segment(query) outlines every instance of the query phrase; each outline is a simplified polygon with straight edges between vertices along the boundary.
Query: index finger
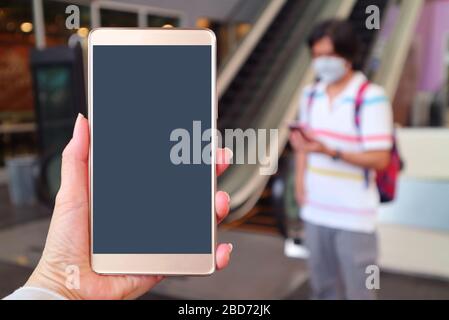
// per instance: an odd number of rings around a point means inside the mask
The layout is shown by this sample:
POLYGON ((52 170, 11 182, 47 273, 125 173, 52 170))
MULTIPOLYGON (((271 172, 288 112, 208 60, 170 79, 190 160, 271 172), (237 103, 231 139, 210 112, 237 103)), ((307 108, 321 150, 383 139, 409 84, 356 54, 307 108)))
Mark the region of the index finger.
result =
POLYGON ((317 141, 314 135, 308 131, 304 131, 303 134, 304 132, 304 137, 307 143, 308 142, 315 142, 317 141))
POLYGON ((228 148, 217 148, 216 153, 216 172, 217 176, 221 175, 227 168, 229 165, 233 156, 233 151, 228 148))

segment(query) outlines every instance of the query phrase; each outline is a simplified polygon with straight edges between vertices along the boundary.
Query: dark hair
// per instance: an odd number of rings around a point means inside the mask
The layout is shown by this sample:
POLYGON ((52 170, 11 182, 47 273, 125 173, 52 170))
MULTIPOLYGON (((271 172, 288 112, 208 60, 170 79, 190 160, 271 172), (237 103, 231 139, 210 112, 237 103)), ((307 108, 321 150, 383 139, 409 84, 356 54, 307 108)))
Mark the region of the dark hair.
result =
POLYGON ((361 45, 359 40, 353 29, 352 25, 349 21, 334 19, 330 19, 321 22, 314 27, 307 40, 309 48, 312 49, 315 43, 326 37, 330 38, 334 47, 335 53, 341 56, 352 63, 353 69, 358 69, 360 56, 359 55, 361 45))

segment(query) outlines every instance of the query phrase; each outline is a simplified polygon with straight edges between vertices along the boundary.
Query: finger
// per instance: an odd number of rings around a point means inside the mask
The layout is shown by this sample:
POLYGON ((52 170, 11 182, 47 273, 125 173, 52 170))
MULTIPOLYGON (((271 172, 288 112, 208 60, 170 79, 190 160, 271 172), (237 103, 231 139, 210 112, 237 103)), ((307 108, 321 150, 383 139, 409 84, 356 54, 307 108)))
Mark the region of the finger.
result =
POLYGON ((233 156, 233 151, 228 148, 218 148, 216 152, 216 172, 217 176, 221 175, 226 169, 229 165, 233 156))
POLYGON ((229 264, 230 258, 231 253, 233 249, 233 245, 229 243, 227 244, 219 244, 216 250, 216 265, 218 270, 220 270, 224 268, 229 264))
POLYGON ((315 136, 311 133, 308 131, 304 131, 304 134, 307 139, 312 142, 316 141, 315 136))
POLYGON ((218 191, 216 194, 215 199, 215 203, 217 219, 218 223, 219 223, 225 219, 229 212, 230 197, 227 193, 222 191, 218 191))
POLYGON ((313 152, 313 145, 310 143, 305 143, 302 148, 305 152, 313 152))
POLYGON ((297 140, 298 141, 296 136, 294 132, 291 132, 289 136, 289 140, 291 144, 296 144, 297 140))
POLYGON ((299 131, 295 133, 297 138, 300 144, 301 142, 301 144, 305 143, 306 140, 304 138, 302 134, 299 132, 299 131))
POLYGON ((62 155, 61 182, 61 186, 58 193, 57 202, 65 202, 88 202, 88 165, 89 143, 89 130, 87 118, 79 114, 76 121, 73 133, 73 137, 65 148, 62 155))

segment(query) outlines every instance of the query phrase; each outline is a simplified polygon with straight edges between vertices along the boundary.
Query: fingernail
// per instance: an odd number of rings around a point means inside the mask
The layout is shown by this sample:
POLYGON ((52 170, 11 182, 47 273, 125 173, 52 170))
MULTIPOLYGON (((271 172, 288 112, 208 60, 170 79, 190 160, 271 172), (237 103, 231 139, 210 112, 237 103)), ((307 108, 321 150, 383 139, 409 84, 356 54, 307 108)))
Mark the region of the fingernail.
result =
POLYGON ((225 191, 226 198, 227 196, 228 203, 230 203, 231 199, 228 193, 226 192, 225 191))
POLYGON ((85 118, 84 117, 81 113, 78 113, 75 124, 73 132, 72 137, 75 136, 75 133, 77 130, 81 119, 85 118))
POLYGON ((228 243, 229 251, 229 253, 231 253, 233 249, 233 244, 232 243, 228 243))
POLYGON ((226 150, 227 158, 229 159, 227 159, 228 161, 232 159, 233 157, 233 151, 230 149, 226 147, 225 150, 226 150))

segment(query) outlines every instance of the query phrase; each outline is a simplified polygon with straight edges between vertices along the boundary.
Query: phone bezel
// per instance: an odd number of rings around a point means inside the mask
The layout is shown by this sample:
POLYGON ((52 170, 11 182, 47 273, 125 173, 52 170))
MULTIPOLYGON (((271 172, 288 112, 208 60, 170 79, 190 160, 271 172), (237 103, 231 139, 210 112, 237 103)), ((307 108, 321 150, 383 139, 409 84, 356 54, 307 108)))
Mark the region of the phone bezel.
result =
MULTIPOLYGON (((88 110, 90 130, 89 177, 89 187, 90 206, 89 210, 91 267, 95 272, 103 274, 146 274, 169 275, 211 275, 215 270, 216 232, 215 198, 216 186, 216 180, 215 165, 211 165, 211 186, 212 190, 211 197, 211 244, 212 252, 208 254, 103 254, 93 253, 93 214, 92 205, 94 197, 93 190, 93 176, 92 157, 94 145, 93 134, 94 130, 93 121, 93 70, 92 66, 94 45, 211 45, 212 64, 211 73, 211 119, 212 133, 216 130, 217 109, 216 86, 216 38, 213 32, 207 29, 157 28, 134 29, 130 28, 98 28, 91 31, 88 38, 88 110)), ((213 133, 211 145, 212 150, 216 150, 216 138, 213 133)), ((212 152, 211 164, 215 164, 216 154, 212 152)))

